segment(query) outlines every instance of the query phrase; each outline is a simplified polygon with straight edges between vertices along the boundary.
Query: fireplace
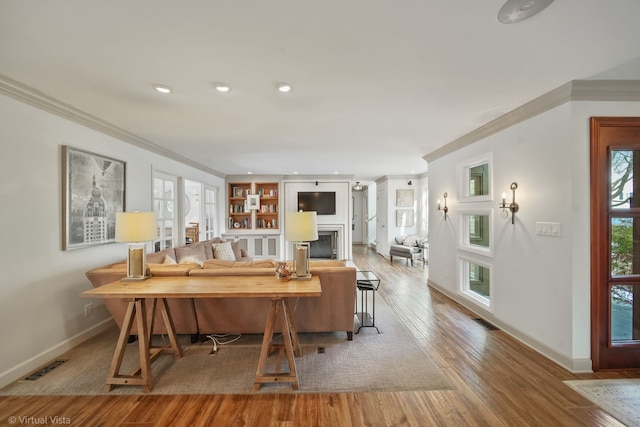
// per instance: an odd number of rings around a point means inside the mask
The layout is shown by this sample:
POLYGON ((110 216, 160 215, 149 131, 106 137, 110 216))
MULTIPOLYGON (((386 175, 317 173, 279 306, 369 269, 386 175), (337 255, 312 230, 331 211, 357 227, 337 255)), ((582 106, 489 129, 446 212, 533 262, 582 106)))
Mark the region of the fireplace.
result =
POLYGON ((317 259, 337 259, 337 239, 338 231, 318 231, 318 240, 310 242, 310 258, 317 259))

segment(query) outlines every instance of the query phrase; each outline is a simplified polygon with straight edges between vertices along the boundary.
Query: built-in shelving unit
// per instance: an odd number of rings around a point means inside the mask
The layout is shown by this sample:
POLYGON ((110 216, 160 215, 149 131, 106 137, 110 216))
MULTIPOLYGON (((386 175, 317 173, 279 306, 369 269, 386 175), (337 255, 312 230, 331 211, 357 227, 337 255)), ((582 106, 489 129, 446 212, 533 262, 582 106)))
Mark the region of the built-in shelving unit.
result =
POLYGON ((222 235, 224 239, 238 241, 243 249, 254 259, 269 258, 279 258, 281 251, 281 228, 279 182, 266 182, 269 180, 253 181, 243 181, 234 179, 227 183, 228 216, 227 221, 227 232, 222 235))
POLYGON ((236 230, 279 230, 280 226, 279 186, 279 182, 229 182, 227 186, 228 188, 228 213, 227 228, 229 231, 236 230))

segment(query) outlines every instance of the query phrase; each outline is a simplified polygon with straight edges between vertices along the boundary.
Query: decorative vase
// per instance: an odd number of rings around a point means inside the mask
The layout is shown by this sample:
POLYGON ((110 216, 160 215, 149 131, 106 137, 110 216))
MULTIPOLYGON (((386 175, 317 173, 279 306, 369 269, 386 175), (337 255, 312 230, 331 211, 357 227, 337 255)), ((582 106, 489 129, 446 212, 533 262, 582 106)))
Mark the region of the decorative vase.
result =
POLYGON ((292 271, 290 266, 289 266, 284 262, 278 262, 275 272, 275 276, 279 279, 283 281, 289 281, 291 278, 292 271))

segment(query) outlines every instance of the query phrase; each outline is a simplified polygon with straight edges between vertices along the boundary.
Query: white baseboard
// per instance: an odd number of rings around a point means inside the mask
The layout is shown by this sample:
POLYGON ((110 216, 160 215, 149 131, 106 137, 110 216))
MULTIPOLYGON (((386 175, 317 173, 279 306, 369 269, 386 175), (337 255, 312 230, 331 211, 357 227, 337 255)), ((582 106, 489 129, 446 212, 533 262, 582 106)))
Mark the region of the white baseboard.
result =
POLYGON ((42 366, 81 343, 103 332, 113 326, 114 322, 111 317, 86 330, 70 338, 65 340, 51 348, 0 374, 0 388, 4 387, 9 384, 32 372, 42 366))
POLYGON ((488 322, 496 326, 525 345, 531 348, 562 367, 573 373, 593 373, 591 359, 572 359, 561 354, 530 336, 517 329, 503 322, 491 313, 475 305, 468 300, 459 296, 430 280, 428 280, 427 284, 445 295, 488 322))

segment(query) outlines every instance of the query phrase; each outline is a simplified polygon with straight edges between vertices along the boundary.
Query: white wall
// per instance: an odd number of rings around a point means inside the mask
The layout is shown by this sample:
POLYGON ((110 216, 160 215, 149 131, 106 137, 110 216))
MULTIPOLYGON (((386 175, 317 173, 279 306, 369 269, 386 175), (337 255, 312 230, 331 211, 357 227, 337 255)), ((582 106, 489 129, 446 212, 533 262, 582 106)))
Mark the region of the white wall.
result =
POLYGON ((570 370, 579 371, 591 369, 590 349, 589 172, 589 117, 593 115, 640 115, 640 104, 611 102, 569 102, 429 163, 429 198, 431 206, 448 191, 449 220, 445 222, 439 213, 433 212, 429 219, 430 241, 430 284, 443 290, 504 329, 570 370), (458 248, 460 211, 472 207, 493 209, 494 233, 493 256, 470 254, 471 258, 492 265, 492 310, 488 311, 462 296, 458 289, 457 256, 466 252, 458 248), (459 164, 488 153, 493 155, 493 197, 492 201, 465 203, 459 201, 459 164), (498 205, 503 190, 510 197, 509 185, 513 180, 518 183, 517 198, 520 208, 514 225, 502 217, 498 205), (535 222, 560 222, 562 234, 558 237, 536 235, 535 222))
MULTIPOLYGON (((342 238, 338 245, 338 257, 342 259, 352 259, 352 237, 351 220, 352 214, 351 191, 351 185, 349 180, 337 180, 333 181, 288 181, 284 182, 284 212, 281 212, 281 221, 286 221, 287 212, 296 212, 298 208, 297 202, 298 192, 313 191, 336 192, 336 215, 318 215, 317 220, 319 231, 324 227, 339 227, 342 238)), ((292 259, 292 247, 289 242, 285 242, 285 259, 292 259)))
POLYGON ((136 147, 0 94, 0 113, 3 123, 0 127, 0 139, 4 153, 0 157, 0 234, 3 243, 0 247, 0 261, 2 269, 0 288, 0 340, 3 344, 0 350, 0 387, 31 371, 94 333, 109 316, 100 300, 86 300, 79 297, 80 292, 92 288, 85 275, 86 270, 125 258, 126 248, 125 244, 110 244, 68 251, 61 251, 61 145, 68 145, 127 161, 126 210, 151 210, 152 187, 151 178, 152 168, 193 180, 204 182, 223 189, 223 182, 220 178, 136 147), (84 317, 84 305, 90 302, 94 304, 94 315, 84 317))

